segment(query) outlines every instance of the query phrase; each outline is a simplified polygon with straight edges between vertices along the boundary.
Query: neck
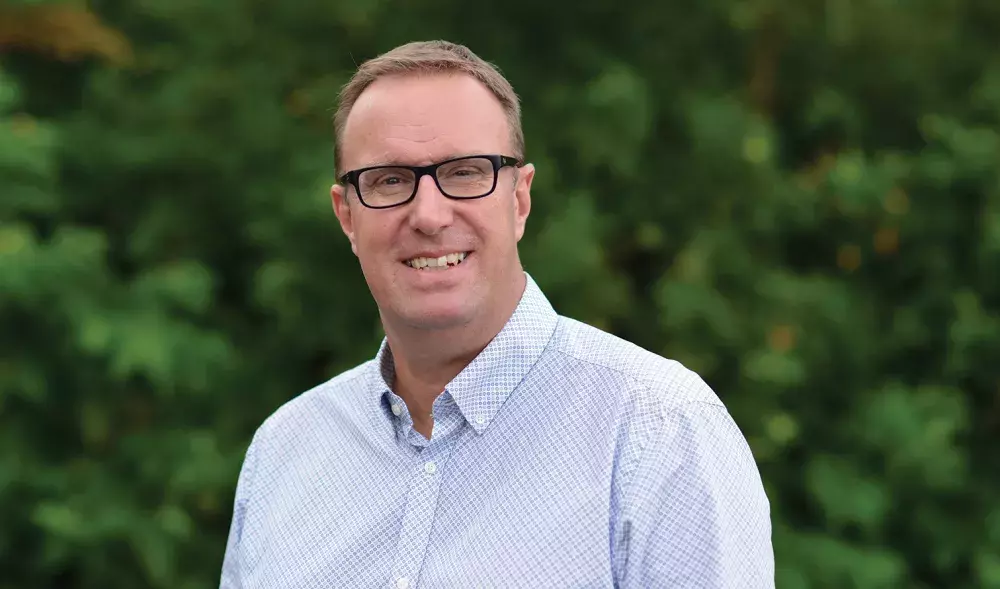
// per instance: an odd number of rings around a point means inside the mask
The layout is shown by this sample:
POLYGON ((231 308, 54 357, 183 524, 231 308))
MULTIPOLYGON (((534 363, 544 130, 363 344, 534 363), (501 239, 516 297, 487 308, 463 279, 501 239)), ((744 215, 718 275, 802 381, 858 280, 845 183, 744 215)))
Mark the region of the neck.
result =
POLYGON ((411 413, 430 414, 433 402, 449 383, 470 363, 474 360, 506 324, 516 308, 526 285, 526 279, 522 270, 508 292, 499 293, 500 297, 506 304, 497 306, 497 311, 493 315, 484 317, 481 321, 441 330, 418 329, 388 321, 384 314, 382 319, 395 367, 394 391, 407 403, 411 413))

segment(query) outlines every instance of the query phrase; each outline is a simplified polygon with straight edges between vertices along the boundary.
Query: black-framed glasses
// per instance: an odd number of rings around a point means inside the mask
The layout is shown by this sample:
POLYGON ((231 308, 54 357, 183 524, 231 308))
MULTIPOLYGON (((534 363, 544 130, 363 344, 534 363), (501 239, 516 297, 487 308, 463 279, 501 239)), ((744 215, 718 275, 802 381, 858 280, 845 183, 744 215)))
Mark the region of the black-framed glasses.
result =
POLYGON ((451 199, 476 199, 485 197, 493 193, 497 186, 499 170, 509 166, 518 167, 522 164, 517 158, 501 155, 475 155, 455 158, 425 166, 380 165, 348 171, 339 178, 340 183, 354 187, 362 204, 368 208, 381 209, 399 206, 407 203, 415 198, 420 179, 425 175, 431 175, 442 194, 451 199))

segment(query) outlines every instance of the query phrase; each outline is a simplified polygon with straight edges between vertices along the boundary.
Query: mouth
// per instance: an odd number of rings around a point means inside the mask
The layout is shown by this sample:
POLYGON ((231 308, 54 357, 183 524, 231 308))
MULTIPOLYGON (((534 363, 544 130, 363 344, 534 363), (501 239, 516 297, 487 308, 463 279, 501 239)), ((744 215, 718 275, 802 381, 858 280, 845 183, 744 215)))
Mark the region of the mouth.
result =
POLYGON ((401 262, 413 269, 424 271, 441 271, 461 264, 473 252, 455 252, 434 258, 430 257, 415 257, 401 262))

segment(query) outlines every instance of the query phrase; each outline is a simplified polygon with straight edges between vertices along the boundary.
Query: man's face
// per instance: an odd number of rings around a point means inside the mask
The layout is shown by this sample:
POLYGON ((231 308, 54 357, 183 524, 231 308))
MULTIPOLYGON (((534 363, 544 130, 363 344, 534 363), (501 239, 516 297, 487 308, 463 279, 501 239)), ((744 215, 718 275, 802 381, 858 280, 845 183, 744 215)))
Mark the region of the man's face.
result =
MULTIPOLYGON (((534 171, 530 165, 521 168, 501 167, 494 192, 483 199, 455 200, 443 196, 431 176, 421 177, 415 198, 407 204, 387 209, 369 209, 360 202, 353 186, 334 185, 332 195, 335 212, 358 258, 368 284, 385 320, 414 329, 447 329, 494 317, 505 308, 513 309, 511 285, 520 280, 521 268, 517 251, 530 207, 530 186, 534 171), (453 254, 466 255, 460 263, 438 267, 413 267, 414 258, 437 258, 453 254)), ((369 86, 354 105, 344 128, 341 169, 347 171, 377 164, 426 165, 461 156, 489 154, 512 155, 508 122, 500 103, 486 87, 468 75, 387 76, 369 86)))

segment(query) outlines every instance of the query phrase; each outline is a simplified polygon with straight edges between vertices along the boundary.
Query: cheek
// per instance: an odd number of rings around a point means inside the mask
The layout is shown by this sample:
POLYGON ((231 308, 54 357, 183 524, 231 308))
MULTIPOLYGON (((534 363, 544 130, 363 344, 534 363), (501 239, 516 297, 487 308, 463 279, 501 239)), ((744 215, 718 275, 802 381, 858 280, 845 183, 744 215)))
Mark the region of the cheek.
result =
POLYGON ((509 202, 498 201, 480 211, 475 215, 475 219, 470 221, 479 237, 483 241, 482 246, 495 251, 506 251, 514 247, 518 239, 518 230, 514 206, 509 202))
POLYGON ((364 267, 371 268, 378 267, 388 257, 392 256, 392 246, 397 241, 393 238, 396 234, 393 230, 391 225, 386 224, 383 220, 369 218, 356 223, 354 246, 356 250, 355 253, 364 267))
POLYGON ((393 243, 393 237, 396 233, 392 220, 388 215, 378 216, 369 214, 358 217, 355 226, 355 234, 359 247, 365 247, 368 255, 380 253, 389 245, 393 243))

